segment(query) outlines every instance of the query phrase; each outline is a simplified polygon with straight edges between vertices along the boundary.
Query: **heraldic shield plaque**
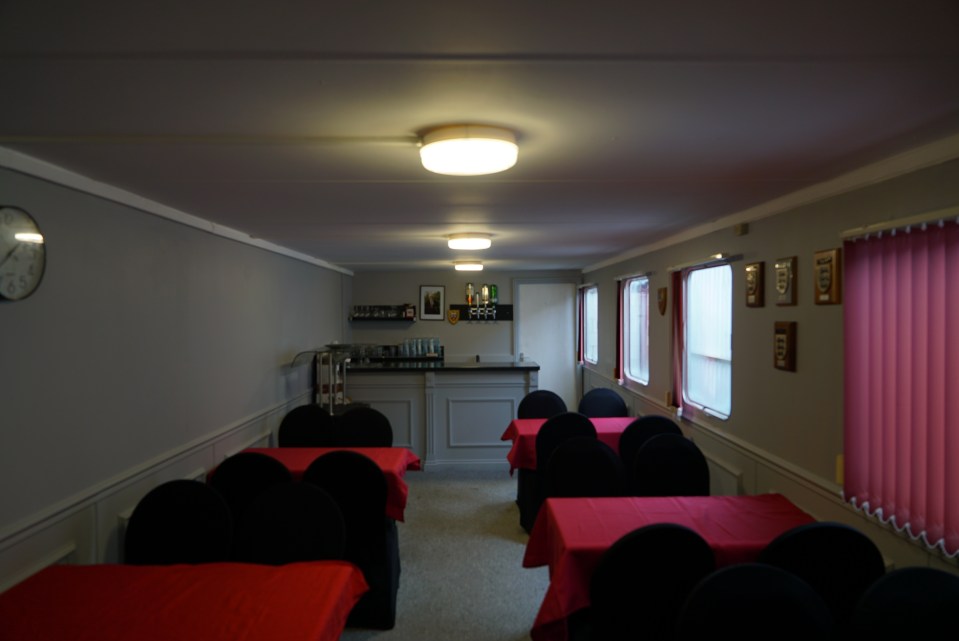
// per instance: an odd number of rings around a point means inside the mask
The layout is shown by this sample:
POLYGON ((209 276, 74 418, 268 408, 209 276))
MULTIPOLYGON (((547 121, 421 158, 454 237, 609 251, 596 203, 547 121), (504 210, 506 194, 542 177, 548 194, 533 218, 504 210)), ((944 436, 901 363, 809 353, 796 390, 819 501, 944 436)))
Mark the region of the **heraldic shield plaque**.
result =
POLYGON ((797 258, 795 256, 777 259, 774 264, 776 304, 780 306, 785 306, 796 305, 796 282, 795 278, 797 258))
POLYGON ((841 250, 837 248, 815 252, 814 258, 815 298, 815 304, 836 304, 841 303, 841 250))
POLYGON ((764 304, 764 262, 758 262, 745 265, 745 279, 746 305, 749 307, 762 307, 764 304))

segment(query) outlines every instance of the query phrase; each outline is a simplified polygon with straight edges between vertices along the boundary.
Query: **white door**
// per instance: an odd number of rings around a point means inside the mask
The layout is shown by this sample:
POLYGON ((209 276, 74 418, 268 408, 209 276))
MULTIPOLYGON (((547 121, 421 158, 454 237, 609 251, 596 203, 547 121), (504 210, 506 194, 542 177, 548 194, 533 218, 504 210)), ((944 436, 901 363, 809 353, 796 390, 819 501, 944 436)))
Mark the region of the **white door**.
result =
POLYGON ((523 354, 526 360, 533 361, 540 365, 538 388, 554 391, 566 402, 568 408, 575 410, 579 396, 576 381, 576 352, 575 317, 576 283, 549 283, 517 281, 515 297, 517 342, 516 353, 523 354))

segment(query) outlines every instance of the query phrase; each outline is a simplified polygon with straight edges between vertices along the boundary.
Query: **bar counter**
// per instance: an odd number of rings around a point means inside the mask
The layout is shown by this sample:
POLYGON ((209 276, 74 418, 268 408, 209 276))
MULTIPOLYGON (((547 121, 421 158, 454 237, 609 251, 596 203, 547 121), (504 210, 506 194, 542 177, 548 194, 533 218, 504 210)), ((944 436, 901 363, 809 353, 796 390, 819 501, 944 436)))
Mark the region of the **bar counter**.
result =
POLYGON ((479 462, 503 463, 510 444, 501 441, 503 426, 515 418, 517 407, 524 396, 537 388, 540 366, 532 361, 514 362, 457 362, 424 359, 417 361, 397 361, 350 363, 347 369, 347 394, 351 401, 366 403, 388 415, 394 432, 394 445, 411 449, 425 464, 479 462))
POLYGON ((349 363, 347 367, 347 373, 354 373, 419 372, 423 370, 437 372, 468 372, 472 371, 487 372, 501 371, 510 372, 526 372, 539 371, 540 365, 530 361, 518 362, 451 362, 432 360, 398 360, 392 361, 361 363, 349 363))

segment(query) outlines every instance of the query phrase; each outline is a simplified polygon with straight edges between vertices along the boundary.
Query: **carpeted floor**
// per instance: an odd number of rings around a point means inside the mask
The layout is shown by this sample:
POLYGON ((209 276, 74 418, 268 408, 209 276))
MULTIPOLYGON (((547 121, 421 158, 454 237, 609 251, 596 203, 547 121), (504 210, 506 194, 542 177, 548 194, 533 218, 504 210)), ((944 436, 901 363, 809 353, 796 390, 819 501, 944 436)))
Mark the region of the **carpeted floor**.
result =
POLYGON ((345 641, 381 640, 386 641, 517 641, 529 639, 529 632, 548 585, 547 568, 526 569, 521 566, 527 535, 520 527, 516 497, 516 477, 510 477, 505 463, 501 466, 447 466, 405 474, 410 490, 404 523, 399 523, 400 548, 402 571, 398 596, 397 624, 393 630, 378 631, 347 628, 341 638, 345 641))

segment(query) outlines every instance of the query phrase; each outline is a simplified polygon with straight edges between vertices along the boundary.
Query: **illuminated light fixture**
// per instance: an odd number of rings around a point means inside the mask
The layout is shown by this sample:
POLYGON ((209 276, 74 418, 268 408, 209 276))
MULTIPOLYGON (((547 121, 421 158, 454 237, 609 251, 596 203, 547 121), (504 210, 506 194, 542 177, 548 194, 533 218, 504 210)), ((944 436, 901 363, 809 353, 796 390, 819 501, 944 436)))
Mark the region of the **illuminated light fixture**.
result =
POLYGON ((42 235, 38 233, 28 232, 19 232, 14 235, 15 240, 25 243, 43 244, 44 240, 42 235))
POLYGON ((422 135, 422 144, 420 150, 421 162, 426 169, 433 172, 448 175, 466 176, 491 174, 504 171, 515 165, 518 155, 518 147, 513 132, 502 128, 479 125, 452 125, 435 128, 422 135))
POLYGON ((450 249, 463 250, 477 250, 486 249, 491 246, 491 240, 490 235, 473 233, 464 233, 460 234, 453 234, 448 237, 448 246, 450 249))
POLYGON ((483 263, 476 261, 454 261, 454 267, 456 271, 483 271, 483 263))

